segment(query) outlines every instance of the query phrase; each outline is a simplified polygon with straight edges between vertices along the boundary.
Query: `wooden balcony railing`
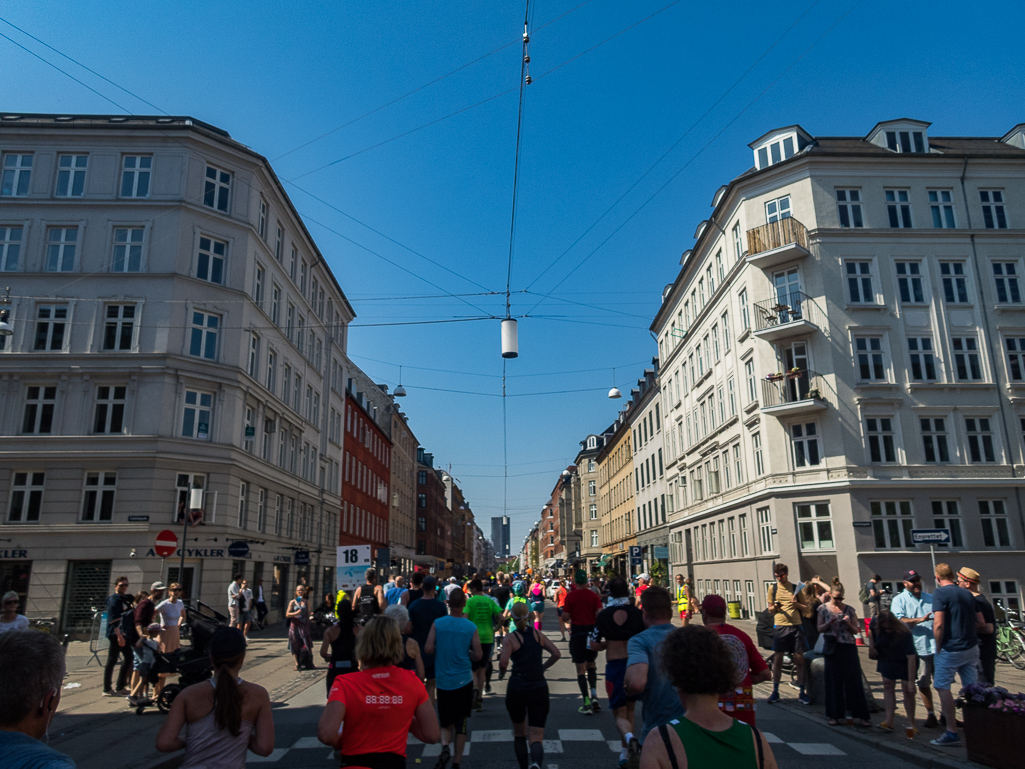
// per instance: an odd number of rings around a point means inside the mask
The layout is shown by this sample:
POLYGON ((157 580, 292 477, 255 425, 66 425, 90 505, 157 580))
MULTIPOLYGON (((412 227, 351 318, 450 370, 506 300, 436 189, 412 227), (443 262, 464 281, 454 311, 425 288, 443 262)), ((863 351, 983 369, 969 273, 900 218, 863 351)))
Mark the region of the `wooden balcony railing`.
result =
POLYGON ((807 231, 804 225, 792 217, 788 217, 751 229, 747 231, 748 247, 748 256, 752 257, 764 252, 791 245, 798 245, 807 250, 807 231))

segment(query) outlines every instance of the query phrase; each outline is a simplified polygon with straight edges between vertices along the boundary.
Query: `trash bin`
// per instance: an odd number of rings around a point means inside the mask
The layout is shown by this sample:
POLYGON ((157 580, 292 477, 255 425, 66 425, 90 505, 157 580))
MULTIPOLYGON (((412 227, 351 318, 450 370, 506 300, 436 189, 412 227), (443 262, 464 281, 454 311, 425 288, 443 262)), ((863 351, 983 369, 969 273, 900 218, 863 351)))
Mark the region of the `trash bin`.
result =
POLYGON ((729 619, 738 620, 742 618, 741 609, 741 601, 728 601, 727 606, 729 619))

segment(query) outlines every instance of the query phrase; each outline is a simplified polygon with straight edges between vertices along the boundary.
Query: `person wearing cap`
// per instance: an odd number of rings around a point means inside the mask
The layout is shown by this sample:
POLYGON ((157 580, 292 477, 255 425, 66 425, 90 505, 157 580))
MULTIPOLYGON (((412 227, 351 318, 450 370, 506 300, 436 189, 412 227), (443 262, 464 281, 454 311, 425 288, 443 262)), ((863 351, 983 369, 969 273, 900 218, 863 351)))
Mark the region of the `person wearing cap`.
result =
POLYGON ((583 699, 583 704, 577 712, 586 715, 599 712, 601 708, 597 700, 597 681, 596 664, 597 652, 588 648, 588 640, 594 628, 598 612, 602 610, 602 600, 587 587, 587 574, 582 570, 577 570, 574 577, 574 586, 566 598, 563 609, 563 616, 568 619, 570 626, 569 652, 576 668, 578 685, 583 699))
POLYGON ((922 725, 927 728, 935 728, 939 725, 935 713, 931 687, 933 682, 936 645, 933 629, 933 602, 932 595, 924 591, 920 573, 912 569, 906 571, 903 576, 904 590, 894 597, 890 609, 894 616, 908 626, 911 631, 917 657, 916 671, 918 691, 927 715, 922 725))
POLYGON ((176 696, 156 738, 156 749, 164 753, 186 749, 180 766, 184 769, 216 766, 220 769, 244 769, 248 750, 260 756, 270 756, 275 744, 273 719, 269 695, 264 687, 241 679, 240 673, 245 660, 246 640, 239 628, 221 627, 206 644, 214 670, 213 678, 187 687, 176 696))
POLYGON ((638 584, 635 591, 635 596, 639 599, 641 595, 649 586, 650 580, 650 575, 645 572, 637 576, 638 584))
POLYGON ((740 721, 755 727, 755 704, 752 685, 770 680, 771 672, 752 640, 745 632, 731 625, 726 622, 727 606, 725 599, 718 595, 712 594, 705 597, 701 603, 700 610, 704 626, 716 631, 731 650, 731 656, 737 668, 737 684, 734 689, 722 695, 719 707, 722 712, 740 721))
POLYGON ((996 619, 993 607, 990 603, 979 591, 980 581, 980 574, 972 568, 962 567, 957 574, 957 584, 972 593, 978 610, 983 616, 984 623, 982 627, 977 629, 979 641, 979 672, 981 680, 990 685, 995 685, 995 670, 997 654, 996 625, 996 619))
POLYGON ((459 587, 458 580, 455 576, 450 576, 447 581, 447 584, 443 587, 443 591, 445 595, 445 601, 447 601, 452 592, 459 587))
POLYGON ((153 622, 156 611, 156 605, 161 602, 163 595, 168 587, 160 580, 151 583, 149 595, 142 598, 137 602, 134 610, 133 619, 137 636, 133 649, 134 667, 131 684, 131 690, 127 700, 134 708, 133 697, 143 688, 144 680, 140 675, 139 668, 143 664, 142 653, 143 640, 146 638, 148 626, 153 622))
POLYGON ((436 684, 435 655, 425 653, 426 643, 436 620, 447 615, 446 604, 437 598, 437 581, 434 576, 427 574, 422 581, 423 596, 408 605, 409 618, 412 624, 412 636, 418 643, 423 660, 426 688, 433 707, 436 699, 436 684))

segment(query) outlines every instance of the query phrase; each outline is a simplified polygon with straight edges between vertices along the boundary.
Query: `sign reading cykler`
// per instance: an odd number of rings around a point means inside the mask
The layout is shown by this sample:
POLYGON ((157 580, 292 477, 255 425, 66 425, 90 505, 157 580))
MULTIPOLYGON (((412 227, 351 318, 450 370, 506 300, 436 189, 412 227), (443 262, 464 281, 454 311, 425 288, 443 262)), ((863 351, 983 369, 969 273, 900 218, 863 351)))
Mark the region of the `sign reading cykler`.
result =
POLYGON ((950 531, 948 528, 940 528, 936 529, 912 529, 912 542, 915 544, 950 544, 951 540, 950 531))
POLYGON ((174 554, 178 545, 178 540, 176 534, 171 530, 162 530, 156 537, 154 550, 159 557, 168 557, 174 554))
POLYGON ((350 592, 365 583, 366 570, 371 567, 371 545, 366 545, 341 546, 337 547, 336 577, 337 589, 350 592))

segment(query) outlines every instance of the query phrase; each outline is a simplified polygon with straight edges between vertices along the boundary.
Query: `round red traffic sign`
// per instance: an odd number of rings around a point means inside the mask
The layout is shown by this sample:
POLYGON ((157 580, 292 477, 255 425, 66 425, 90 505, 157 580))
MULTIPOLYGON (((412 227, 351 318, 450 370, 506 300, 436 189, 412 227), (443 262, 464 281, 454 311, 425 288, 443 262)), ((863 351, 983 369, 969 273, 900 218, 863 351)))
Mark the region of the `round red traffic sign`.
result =
POLYGON ((154 548, 157 555, 161 557, 167 557, 173 555, 177 549, 178 541, 176 534, 171 530, 163 530, 157 535, 154 548))

